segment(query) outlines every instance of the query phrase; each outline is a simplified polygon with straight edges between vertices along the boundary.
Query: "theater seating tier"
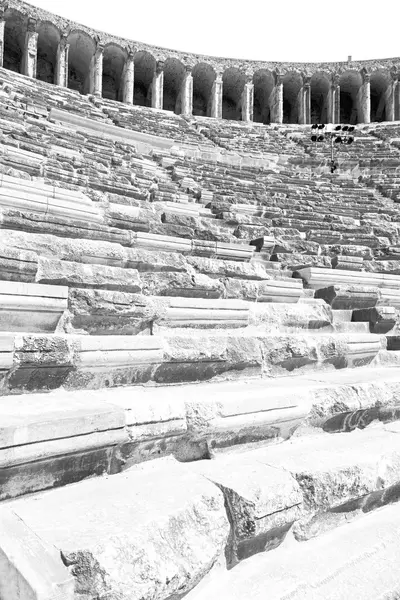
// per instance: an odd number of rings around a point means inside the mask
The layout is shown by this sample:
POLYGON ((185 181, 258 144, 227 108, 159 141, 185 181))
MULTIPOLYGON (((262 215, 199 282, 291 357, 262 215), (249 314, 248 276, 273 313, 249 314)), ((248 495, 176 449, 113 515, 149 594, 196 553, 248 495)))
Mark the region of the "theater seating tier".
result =
MULTIPOLYGON (((381 124, 368 131, 360 130, 353 146, 340 151, 338 175, 329 173, 327 149, 311 148, 305 127, 248 125, 202 118, 183 119, 169 113, 90 98, 1 70, 0 119, 0 523, 0 570, 7 575, 0 584, 1 598, 43 598, 135 600, 214 597, 246 598, 244 579, 252 578, 276 600, 290 591, 278 571, 293 563, 295 597, 332 597, 332 589, 346 589, 349 572, 368 572, 372 546, 378 563, 397 560, 393 514, 400 484, 399 399, 400 221, 395 174, 400 157, 395 126, 381 124), (300 571, 303 555, 314 557, 335 547, 333 564, 317 574, 300 571), (374 535, 364 544, 360 530, 381 527, 388 542, 378 547, 374 535)), ((375 599, 383 588, 367 577, 360 583, 361 597, 375 599)))

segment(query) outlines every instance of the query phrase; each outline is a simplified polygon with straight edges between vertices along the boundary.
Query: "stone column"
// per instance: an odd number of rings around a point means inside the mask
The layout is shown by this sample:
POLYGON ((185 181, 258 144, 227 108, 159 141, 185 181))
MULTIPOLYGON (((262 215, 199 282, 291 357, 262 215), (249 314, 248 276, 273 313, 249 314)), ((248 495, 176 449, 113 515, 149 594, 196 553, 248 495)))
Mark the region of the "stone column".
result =
POLYGON ((134 52, 129 53, 129 54, 124 67, 123 88, 123 102, 127 104, 134 104, 134 52))
POLYGON ((181 89, 181 114, 187 116, 191 116, 193 112, 193 82, 192 69, 189 65, 185 67, 186 71, 182 84, 181 89))
POLYGON ((164 61, 158 61, 156 65, 155 73, 154 73, 152 85, 152 107, 158 109, 163 109, 163 96, 164 74, 164 61))
POLYGON ((62 87, 68 87, 68 65, 69 45, 67 42, 67 37, 63 36, 58 46, 57 53, 57 59, 55 77, 55 84, 62 87))
POLYGON ((253 122, 254 106, 254 85, 251 76, 246 82, 242 94, 242 121, 247 122, 253 122))
POLYGON ((222 110, 223 88, 223 83, 222 74, 218 73, 212 87, 212 100, 211 113, 211 117, 216 118, 222 118, 222 110))
POLYGON ((384 93, 385 103, 385 110, 386 114, 385 117, 387 121, 395 121, 395 103, 396 81, 396 77, 391 72, 389 82, 387 87, 384 93))
POLYGON ((394 89, 394 117, 395 121, 400 120, 400 76, 398 73, 394 89))
POLYGON ((360 123, 370 123, 370 111, 371 107, 370 96, 370 74, 364 72, 363 77, 363 82, 358 92, 357 96, 358 100, 359 120, 360 123))
POLYGON ((4 38, 5 28, 4 11, 0 11, 0 67, 3 67, 4 47, 4 38))
POLYGON ((271 94, 270 113, 270 122, 275 123, 282 124, 283 120, 283 85, 282 76, 278 74, 276 78, 274 89, 271 94))
POLYGON ((306 78, 299 92, 297 100, 298 104, 298 120, 299 124, 309 124, 311 121, 311 99, 310 82, 310 78, 306 78))
POLYGON ((91 62, 90 73, 90 93, 97 97, 102 97, 102 89, 103 67, 103 61, 104 47, 98 44, 95 53, 92 58, 91 62))
POLYGON ((339 76, 334 75, 332 80, 328 94, 328 122, 334 124, 338 124, 340 121, 340 93, 339 76))
POLYGON ((25 37, 25 42, 23 58, 22 63, 22 74, 23 74, 32 78, 36 78, 37 64, 37 49, 38 33, 36 33, 36 20, 29 18, 27 31, 25 37))

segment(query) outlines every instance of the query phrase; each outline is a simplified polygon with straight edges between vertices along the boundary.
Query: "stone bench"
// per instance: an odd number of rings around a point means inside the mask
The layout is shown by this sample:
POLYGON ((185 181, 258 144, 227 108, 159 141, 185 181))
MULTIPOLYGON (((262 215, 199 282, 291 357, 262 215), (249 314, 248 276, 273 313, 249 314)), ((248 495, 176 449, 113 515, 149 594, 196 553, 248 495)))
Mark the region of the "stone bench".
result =
POLYGON ((40 182, 23 180, 6 175, 0 175, 0 206, 2 207, 25 211, 29 211, 68 218, 73 218, 79 220, 83 220, 89 223, 103 223, 103 218, 95 204, 88 198, 79 192, 51 186, 40 182))
POLYGON ((250 304, 240 300, 236 300, 189 298, 185 298, 176 297, 167 300, 163 313, 163 316, 159 322, 161 326, 170 328, 175 327, 210 328, 228 328, 247 327, 249 319, 250 304))
POLYGON ((6 331, 15 332, 19 331, 45 333, 54 331, 61 316, 68 307, 68 288, 63 286, 43 285, 5 281, 0 281, 0 331, 6 331))
POLYGON ((278 280, 270 280, 259 283, 258 288, 258 302, 273 302, 294 303, 298 302, 299 298, 303 296, 303 286, 301 281, 293 279, 278 280))
POLYGON ((1 399, 0 450, 0 466, 2 473, 0 488, 0 500, 59 485, 70 478, 74 482, 94 474, 107 473, 111 472, 115 447, 128 439, 125 427, 125 413, 121 408, 97 399, 62 392, 56 396, 45 394, 25 395, 1 399))
POLYGON ((369 286, 384 288, 397 288, 400 284, 400 275, 390 275, 382 273, 375 273, 356 271, 351 271, 336 269, 326 269, 313 267, 309 267, 296 272, 295 276, 300 277, 306 282, 309 287, 316 290, 334 285, 341 284, 369 286))

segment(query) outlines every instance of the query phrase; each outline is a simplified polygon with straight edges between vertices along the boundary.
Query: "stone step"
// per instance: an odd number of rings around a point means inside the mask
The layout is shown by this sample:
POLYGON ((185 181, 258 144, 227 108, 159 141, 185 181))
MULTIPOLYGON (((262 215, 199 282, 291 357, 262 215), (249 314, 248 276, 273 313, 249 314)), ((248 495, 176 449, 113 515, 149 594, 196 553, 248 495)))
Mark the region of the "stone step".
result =
MULTIPOLYGON (((27 597, 35 597, 43 577, 47 575, 55 591, 60 571, 64 567, 66 580, 69 573, 65 565, 73 566, 75 595, 83 594, 151 600, 185 594, 195 586, 221 557, 229 534, 229 524, 224 505, 223 494, 215 485, 200 475, 194 475, 187 466, 176 463, 173 459, 161 459, 150 464, 136 466, 122 474, 90 480, 35 496, 32 504, 28 498, 12 502, 0 508, 0 521, 2 525, 13 518, 22 525, 19 529, 2 527, 1 554, 2 573, 8 574, 9 587, 2 582, 2 599, 15 600, 14 590, 27 589, 27 597), (48 560, 43 564, 52 566, 50 572, 39 570, 32 584, 31 572, 37 564, 34 557, 20 550, 30 541, 32 533, 43 548, 54 548, 52 556, 58 556, 58 568, 48 560), (19 540, 20 553, 13 553, 10 541, 14 535, 19 540)), ((74 594, 62 597, 73 600, 74 594)))
POLYGON ((359 322, 340 322, 335 325, 335 330, 339 333, 370 333, 369 323, 359 322))
POLYGON ((7 332, 29 331, 40 333, 50 333, 54 332, 61 316, 68 307, 68 288, 62 286, 42 285, 27 283, 19 283, 7 281, 0 281, 0 331, 7 332))
POLYGON ((346 322, 350 322, 352 318, 352 310, 344 309, 333 309, 332 312, 333 322, 334 324, 346 322))
POLYGON ((400 558, 400 526, 398 505, 386 507, 364 516, 345 527, 341 527, 306 542, 296 542, 288 536, 286 543, 272 553, 261 553, 238 565, 235 569, 229 571, 218 566, 200 585, 187 595, 187 600, 206 600, 217 597, 223 600, 263 600, 267 589, 269 600, 285 600, 289 597, 293 600, 344 600, 351 599, 376 600, 380 598, 396 598, 400 592, 400 587, 397 572, 397 565, 400 558))
POLYGON ((332 436, 323 434, 290 440, 280 444, 215 458, 210 461, 197 461, 191 465, 193 471, 202 474, 212 481, 223 491, 231 525, 231 540, 226 552, 228 568, 258 552, 272 549, 279 545, 290 528, 297 541, 304 541, 347 522, 361 514, 400 499, 399 484, 400 443, 398 439, 399 423, 370 427, 369 431, 358 431, 351 435, 343 433, 332 436))
POLYGON ((382 288, 397 289, 400 282, 400 276, 381 273, 369 273, 358 271, 351 271, 336 269, 326 269, 315 267, 308 268, 299 270, 296 275, 302 278, 311 288, 316 290, 327 287, 331 285, 347 284, 352 286, 356 285, 378 287, 382 288))
POLYGON ((293 436, 313 439, 316 432, 327 431, 332 439, 339 433, 364 429, 374 423, 389 423, 400 419, 399 397, 400 381, 397 368, 360 369, 302 375, 294 379, 258 379, 156 387, 152 386, 120 387, 117 395, 113 388, 81 391, 59 390, 44 394, 20 395, 0 398, 0 409, 3 416, 0 428, 0 464, 3 475, 0 484, 0 500, 39 490, 59 486, 91 476, 118 472, 134 464, 171 454, 183 462, 224 455, 281 442, 293 436))

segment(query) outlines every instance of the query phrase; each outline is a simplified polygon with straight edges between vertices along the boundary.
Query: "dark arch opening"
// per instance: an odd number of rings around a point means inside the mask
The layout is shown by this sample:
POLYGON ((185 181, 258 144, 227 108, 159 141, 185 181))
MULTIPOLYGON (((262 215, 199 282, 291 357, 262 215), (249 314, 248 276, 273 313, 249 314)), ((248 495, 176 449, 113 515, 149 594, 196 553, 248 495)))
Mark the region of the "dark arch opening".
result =
POLYGON ((134 54, 134 65, 135 69, 134 82, 134 105, 150 107, 151 105, 151 97, 152 83, 156 66, 156 59, 148 52, 142 51, 134 54))
POLYGON ((288 72, 283 79, 283 123, 294 124, 299 124, 299 93, 302 87, 302 79, 300 74, 296 72, 288 72))
POLYGON ((339 81, 340 89, 340 123, 348 123, 354 125, 360 122, 360 115, 359 94, 362 83, 362 78, 360 73, 352 71, 347 71, 342 74, 339 81))
POLYGON ((39 25, 38 32, 37 72, 37 79, 45 82, 54 84, 57 62, 57 53, 61 35, 57 28, 51 23, 44 22, 39 25))
POLYGON ((180 114, 182 106, 181 99, 181 92, 183 80, 185 76, 185 67, 180 61, 174 58, 165 60, 164 73, 163 102, 163 109, 175 112, 176 114, 180 114))
POLYGON ((330 85, 329 76, 323 72, 316 72, 312 77, 310 82, 311 88, 311 124, 320 123, 324 124, 328 123, 329 116, 328 113, 328 102, 330 85))
POLYGON ((370 81, 370 118, 371 122, 380 122, 388 120, 388 114, 387 105, 390 100, 391 102, 390 93, 390 76, 388 73, 381 71, 377 71, 372 73, 370 81))
POLYGON ((14 72, 21 73, 22 69, 23 49, 24 49, 26 29, 24 22, 23 16, 17 12, 12 10, 10 11, 6 11, 5 18, 4 44, 3 59, 3 66, 7 69, 14 72))
POLYGON ((241 121, 242 117, 242 95, 245 83, 245 75, 239 70, 235 68, 228 68, 223 74, 223 87, 222 110, 222 119, 241 121))
POLYGON ((254 109, 253 118, 254 122, 266 124, 270 124, 271 120, 271 109, 272 95, 274 90, 275 82, 274 76, 269 70, 259 70, 253 75, 254 91, 254 109))
POLYGON ((102 95, 106 99, 122 101, 123 93, 123 72, 127 57, 127 52, 119 46, 114 44, 110 44, 105 47, 103 55, 102 95))
POLYGON ((68 66, 68 88, 78 91, 83 94, 88 94, 90 91, 90 72, 91 60, 95 52, 95 42, 88 34, 78 31, 69 33, 68 42, 70 44, 68 66))
POLYGON ((212 96, 212 90, 216 75, 214 69, 209 65, 205 63, 199 63, 194 67, 192 72, 193 80, 193 116, 211 116, 212 96))

